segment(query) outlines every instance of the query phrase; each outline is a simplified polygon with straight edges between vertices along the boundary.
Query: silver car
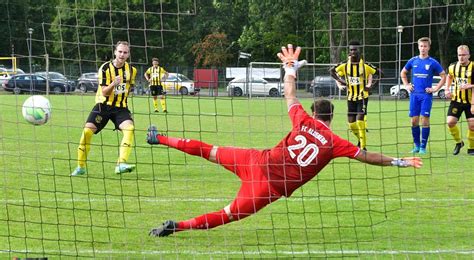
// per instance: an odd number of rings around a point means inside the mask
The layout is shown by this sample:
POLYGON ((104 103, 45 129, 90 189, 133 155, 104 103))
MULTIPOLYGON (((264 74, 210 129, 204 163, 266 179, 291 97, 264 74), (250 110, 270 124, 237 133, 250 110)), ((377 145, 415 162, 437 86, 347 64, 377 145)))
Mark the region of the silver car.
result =
POLYGON ((264 79, 260 78, 253 78, 249 81, 245 78, 239 78, 237 79, 231 80, 227 86, 227 91, 230 96, 254 95, 259 96, 264 96, 277 97, 282 96, 283 90, 282 92, 282 87, 281 82, 271 83, 264 79))

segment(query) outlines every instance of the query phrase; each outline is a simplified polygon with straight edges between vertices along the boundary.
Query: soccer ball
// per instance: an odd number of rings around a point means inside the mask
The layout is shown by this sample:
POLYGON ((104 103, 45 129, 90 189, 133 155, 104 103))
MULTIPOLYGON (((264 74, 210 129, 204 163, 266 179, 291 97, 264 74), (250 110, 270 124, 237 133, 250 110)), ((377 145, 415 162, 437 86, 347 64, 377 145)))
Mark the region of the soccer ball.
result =
POLYGON ((44 97, 39 95, 35 95, 28 98, 23 104, 22 109, 22 113, 25 120, 34 125, 42 125, 48 122, 50 118, 51 114, 51 107, 50 103, 48 99, 44 97))

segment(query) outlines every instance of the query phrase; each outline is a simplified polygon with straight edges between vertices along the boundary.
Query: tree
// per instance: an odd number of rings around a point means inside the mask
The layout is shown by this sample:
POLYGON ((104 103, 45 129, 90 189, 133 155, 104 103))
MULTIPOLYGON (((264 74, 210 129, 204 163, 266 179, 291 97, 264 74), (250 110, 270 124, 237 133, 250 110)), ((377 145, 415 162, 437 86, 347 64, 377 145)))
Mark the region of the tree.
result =
POLYGON ((204 37, 204 39, 200 42, 195 44, 192 49, 195 56, 195 66, 213 67, 217 67, 226 66, 227 62, 232 55, 227 52, 229 46, 229 42, 226 35, 223 33, 213 33, 204 37))

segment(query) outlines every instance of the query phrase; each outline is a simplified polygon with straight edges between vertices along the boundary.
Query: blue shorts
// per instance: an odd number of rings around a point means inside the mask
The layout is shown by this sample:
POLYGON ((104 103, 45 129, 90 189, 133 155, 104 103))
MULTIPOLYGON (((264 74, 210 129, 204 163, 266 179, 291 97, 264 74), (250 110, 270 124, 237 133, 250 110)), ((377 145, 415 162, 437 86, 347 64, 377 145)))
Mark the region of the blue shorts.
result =
POLYGON ((424 93, 412 93, 410 96, 410 104, 409 115, 410 117, 419 116, 430 117, 430 113, 432 106, 433 97, 432 94, 424 93))

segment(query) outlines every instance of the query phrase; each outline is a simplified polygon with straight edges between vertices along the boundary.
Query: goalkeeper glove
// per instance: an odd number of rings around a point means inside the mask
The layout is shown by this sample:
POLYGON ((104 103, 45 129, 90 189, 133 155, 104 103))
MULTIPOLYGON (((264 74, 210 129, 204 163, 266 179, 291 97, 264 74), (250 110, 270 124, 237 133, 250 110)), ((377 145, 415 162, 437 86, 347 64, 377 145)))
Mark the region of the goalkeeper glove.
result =
POLYGON ((296 74, 297 70, 306 64, 307 64, 307 61, 305 60, 298 61, 296 60, 292 60, 294 61, 289 61, 285 63, 284 63, 283 67, 285 71, 285 76, 291 76, 295 78, 296 78, 296 74))

